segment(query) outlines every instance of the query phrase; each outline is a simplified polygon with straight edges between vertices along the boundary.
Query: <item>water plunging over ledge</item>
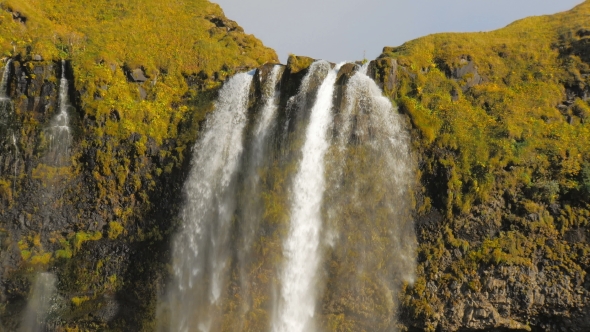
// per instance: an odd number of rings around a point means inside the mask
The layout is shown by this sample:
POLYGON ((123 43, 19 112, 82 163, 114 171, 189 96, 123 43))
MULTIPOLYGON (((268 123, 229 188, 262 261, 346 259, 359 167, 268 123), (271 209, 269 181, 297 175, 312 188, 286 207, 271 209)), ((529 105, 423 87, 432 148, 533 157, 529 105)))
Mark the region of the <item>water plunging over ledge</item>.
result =
POLYGON ((51 121, 48 129, 49 149, 47 156, 49 162, 56 166, 63 166, 69 164, 70 149, 72 141, 71 129, 69 125, 69 117, 68 110, 69 106, 68 85, 68 81, 66 75, 66 65, 65 60, 61 60, 61 74, 59 90, 58 108, 59 112, 55 115, 51 121))
POLYGON ((411 216, 410 194, 415 176, 408 135, 400 116, 372 79, 367 76, 367 68, 352 64, 333 65, 324 61, 316 61, 306 71, 294 96, 283 96, 281 85, 293 78, 280 66, 259 70, 254 76, 261 81, 253 84, 253 73, 238 74, 226 82, 193 150, 192 168, 184 187, 185 198, 181 212, 182 225, 173 242, 172 252, 174 275, 158 313, 160 331, 270 331, 277 332, 328 331, 337 328, 372 331, 396 329, 397 295, 403 282, 412 283, 414 278, 416 241, 411 216))
POLYGON ((12 61, 12 59, 8 59, 5 66, 3 73, 2 79, 0 83, 0 100, 4 100, 9 99, 7 90, 8 88, 8 83, 10 72, 10 68, 12 61))

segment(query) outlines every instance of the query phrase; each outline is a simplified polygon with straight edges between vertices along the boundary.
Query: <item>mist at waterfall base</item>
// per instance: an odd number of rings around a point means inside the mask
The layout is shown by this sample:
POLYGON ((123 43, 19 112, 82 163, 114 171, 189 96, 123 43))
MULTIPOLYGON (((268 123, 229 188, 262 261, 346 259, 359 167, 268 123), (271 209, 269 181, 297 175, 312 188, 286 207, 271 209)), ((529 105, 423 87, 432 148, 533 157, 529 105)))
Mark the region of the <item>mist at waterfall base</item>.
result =
POLYGON ((56 294, 56 288, 57 278, 52 274, 47 272, 38 274, 31 290, 31 294, 29 298, 21 320, 21 324, 17 332, 38 332, 47 331, 44 327, 45 320, 49 313, 53 302, 53 298, 56 294))
POLYGON ((158 305, 158 331, 334 331, 338 330, 395 331, 399 294, 403 283, 413 283, 416 241, 411 216, 411 192, 415 175, 405 122, 367 73, 367 67, 349 63, 336 65, 317 60, 305 71, 293 74, 280 65, 266 65, 254 72, 238 74, 225 83, 193 149, 191 170, 184 187, 184 201, 181 213, 182 224, 172 244, 173 278, 158 305))

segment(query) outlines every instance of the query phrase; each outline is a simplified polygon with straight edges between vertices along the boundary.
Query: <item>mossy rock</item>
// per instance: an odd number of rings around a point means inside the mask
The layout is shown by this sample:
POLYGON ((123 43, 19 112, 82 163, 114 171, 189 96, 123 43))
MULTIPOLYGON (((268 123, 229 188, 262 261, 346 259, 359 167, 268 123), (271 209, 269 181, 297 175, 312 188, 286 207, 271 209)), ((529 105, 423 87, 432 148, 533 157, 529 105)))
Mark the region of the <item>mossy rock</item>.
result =
POLYGON ((291 54, 288 59, 287 66, 287 67, 291 74, 296 74, 302 71, 308 69, 315 60, 315 59, 308 57, 302 56, 298 56, 291 54))

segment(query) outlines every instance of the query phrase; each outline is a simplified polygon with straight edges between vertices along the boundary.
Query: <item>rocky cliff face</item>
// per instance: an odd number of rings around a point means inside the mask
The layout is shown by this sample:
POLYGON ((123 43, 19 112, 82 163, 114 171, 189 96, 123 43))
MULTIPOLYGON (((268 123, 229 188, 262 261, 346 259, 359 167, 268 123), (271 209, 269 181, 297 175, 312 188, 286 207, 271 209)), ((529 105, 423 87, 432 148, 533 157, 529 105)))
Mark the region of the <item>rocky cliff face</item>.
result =
POLYGON ((585 112, 588 108, 588 53, 585 16, 590 9, 590 5, 585 3, 568 12, 551 16, 526 19, 494 32, 474 34, 440 34, 419 39, 397 47, 386 47, 375 64, 374 75, 384 82, 383 88, 398 102, 400 109, 412 122, 415 146, 420 156, 420 188, 416 195, 416 230, 420 244, 418 259, 418 281, 406 288, 401 316, 405 326, 411 330, 487 330, 584 331, 589 328, 590 257, 588 195, 586 190, 589 152, 587 140, 589 134, 585 112))
POLYGON ((55 301, 45 322, 36 326, 53 332, 68 329, 153 330, 157 297, 166 277, 169 258, 169 237, 176 226, 177 208, 188 162, 189 151, 197 136, 199 124, 210 110, 218 88, 228 75, 276 60, 276 54, 224 16, 218 5, 197 1, 161 9, 158 2, 103 3, 103 11, 84 14, 86 8, 77 3, 43 4, 33 8, 19 1, 2 3, 0 31, 4 39, 13 39, 13 44, 0 43, 7 67, 0 116, 0 330, 13 331, 21 324, 38 275, 46 270, 57 278, 55 301), (59 139, 53 130, 63 105, 67 113, 68 144, 56 149, 59 139), (139 32, 130 28, 147 16, 156 15, 158 30, 147 29, 139 32), (104 27, 115 21, 127 27, 118 32, 104 27), (139 34, 149 48, 126 40, 139 34), (191 48, 183 54, 171 54, 170 49, 181 50, 191 48), (194 38, 198 43, 185 43, 184 37, 194 38), (114 42, 106 31, 111 31, 119 38, 114 42), (223 42, 225 55, 216 53, 223 42), (98 45, 104 42, 110 44, 108 48, 98 45), (172 56, 177 62, 166 62, 172 56))
MULTIPOLYGON (((8 67, 7 95, 13 102, 0 102, 0 329, 16 330, 35 279, 41 270, 57 275, 56 305, 47 319, 47 331, 75 329, 127 331, 155 329, 156 302, 169 274, 170 237, 177 225, 181 188, 186 176, 190 149, 221 82, 234 72, 276 61, 275 55, 225 17, 218 8, 208 6, 195 18, 201 33, 177 67, 170 61, 172 44, 158 50, 165 58, 137 48, 122 53, 125 43, 135 44, 131 35, 107 52, 99 53, 86 40, 124 11, 132 27, 136 2, 103 11, 89 23, 65 32, 60 24, 57 39, 47 36, 35 37, 34 27, 55 28, 44 16, 44 8, 28 8, 17 1, 6 2, 0 32, 15 39, 14 45, 0 45, 13 61, 8 67), (68 100, 72 141, 66 164, 54 163, 49 128, 60 107, 60 78, 69 79, 68 100), (229 58, 214 47, 220 43, 235 51, 229 58), (63 73, 60 58, 68 59, 63 73)), ((497 32, 474 34, 448 34, 429 36, 395 48, 389 47, 369 67, 369 73, 396 103, 411 125, 414 147, 419 157, 418 189, 415 195, 415 227, 419 243, 417 278, 400 296, 400 329, 413 331, 480 330, 586 331, 590 329, 590 207, 590 129, 587 125, 590 64, 588 2, 567 13, 519 21, 497 32)), ((293 56, 282 80, 282 108, 295 93, 312 59, 293 56)), ((342 87, 355 69, 352 65, 338 73, 336 99, 342 96, 342 87)), ((259 67, 252 95, 259 95, 270 65, 259 67)), ((50 12, 56 20, 68 21, 65 11, 50 12)), ((182 8, 171 14, 182 26, 184 18, 182 8)), ((165 42, 144 38, 159 45, 165 42)))

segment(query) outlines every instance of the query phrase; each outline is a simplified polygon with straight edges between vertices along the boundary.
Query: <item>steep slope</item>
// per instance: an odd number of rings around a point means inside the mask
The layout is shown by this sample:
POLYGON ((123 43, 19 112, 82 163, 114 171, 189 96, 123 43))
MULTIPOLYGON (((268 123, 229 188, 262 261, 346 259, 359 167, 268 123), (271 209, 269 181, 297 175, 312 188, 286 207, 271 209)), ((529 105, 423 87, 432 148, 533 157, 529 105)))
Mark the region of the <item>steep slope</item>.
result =
POLYGON ((452 33, 427 36, 396 47, 386 47, 376 64, 374 73, 412 122, 414 145, 421 157, 419 177, 421 188, 416 197, 417 229, 420 244, 418 278, 414 285, 407 287, 402 315, 406 326, 429 330, 519 329, 584 331, 589 328, 590 254, 590 126, 588 122, 590 90, 590 2, 586 2, 570 11, 554 15, 523 19, 497 31, 477 33, 452 33))
POLYGON ((49 320, 48 329, 77 329, 152 330, 158 289, 166 275, 169 252, 168 237, 176 225, 177 207, 188 161, 188 153, 197 136, 199 124, 212 108, 212 103, 222 82, 235 72, 277 61, 276 53, 224 16, 218 5, 199 0, 164 3, 157 1, 64 1, 9 0, 0 2, 0 50, 6 62, 6 96, 13 101, 2 99, 0 122, 0 329, 14 330, 19 323, 39 271, 48 271, 57 276, 58 315, 49 320), (65 134, 58 136, 57 127, 65 134))

